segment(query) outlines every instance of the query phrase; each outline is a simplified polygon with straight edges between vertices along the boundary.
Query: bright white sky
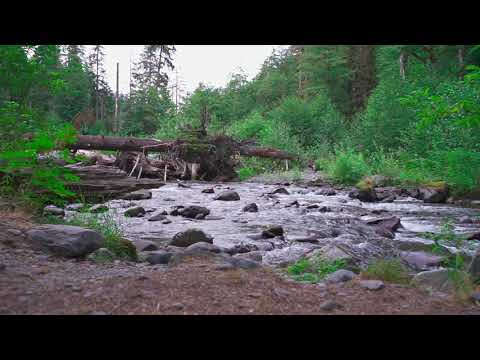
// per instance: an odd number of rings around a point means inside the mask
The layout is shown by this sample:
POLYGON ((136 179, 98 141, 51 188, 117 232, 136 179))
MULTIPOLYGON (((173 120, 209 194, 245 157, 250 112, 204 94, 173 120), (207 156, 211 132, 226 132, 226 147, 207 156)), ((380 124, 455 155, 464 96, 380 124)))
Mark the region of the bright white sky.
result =
MULTIPOLYGON (((218 87, 226 85, 232 73, 242 69, 250 79, 256 75, 265 59, 271 54, 273 49, 281 46, 278 45, 177 45, 174 59, 174 63, 186 92, 193 92, 200 82, 218 87)), ((125 94, 129 92, 130 59, 134 62, 138 60, 144 45, 105 45, 105 63, 107 80, 114 92, 116 85, 116 63, 120 62, 120 92, 125 94)), ((174 76, 169 76, 173 80, 174 76)))

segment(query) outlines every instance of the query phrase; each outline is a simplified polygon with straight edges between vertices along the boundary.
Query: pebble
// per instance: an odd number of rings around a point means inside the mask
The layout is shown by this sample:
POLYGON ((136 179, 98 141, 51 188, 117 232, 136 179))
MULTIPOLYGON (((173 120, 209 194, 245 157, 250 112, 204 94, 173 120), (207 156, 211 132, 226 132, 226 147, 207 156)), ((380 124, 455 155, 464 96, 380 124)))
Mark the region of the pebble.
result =
POLYGON ((383 289, 385 286, 384 282, 379 280, 363 280, 359 283, 362 288, 373 291, 377 291, 383 289))
POLYGON ((324 302, 320 305, 320 309, 324 311, 331 311, 339 307, 339 306, 335 301, 329 300, 324 302))

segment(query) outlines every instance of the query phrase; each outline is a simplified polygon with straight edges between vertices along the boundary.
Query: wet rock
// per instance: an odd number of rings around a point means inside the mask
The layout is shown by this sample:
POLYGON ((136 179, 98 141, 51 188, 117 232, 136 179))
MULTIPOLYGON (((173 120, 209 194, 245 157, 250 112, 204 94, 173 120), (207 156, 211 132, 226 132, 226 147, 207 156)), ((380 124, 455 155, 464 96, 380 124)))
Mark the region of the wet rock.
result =
POLYGON ((318 211, 322 213, 331 212, 332 212, 332 209, 330 207, 326 206, 321 206, 323 207, 320 207, 318 211))
POLYGON ((474 233, 468 236, 467 240, 480 240, 480 232, 475 232, 477 233, 474 233))
POLYGON ((205 217, 205 220, 209 220, 216 221, 223 220, 226 218, 218 216, 213 216, 209 215, 205 217))
POLYGON ((93 213, 100 213, 107 212, 109 208, 108 207, 107 205, 103 204, 98 204, 93 206, 88 209, 88 212, 93 213))
POLYGON ((381 203, 391 203, 395 201, 397 197, 396 195, 390 195, 380 200, 381 203))
POLYGON ((163 221, 162 220, 162 224, 168 224, 172 223, 172 221, 168 219, 167 219, 163 221))
POLYGON ((244 212, 258 212, 258 207, 256 203, 252 203, 247 205, 242 209, 243 211, 244 212))
POLYGON ((135 207, 128 209, 124 212, 124 216, 129 217, 143 217, 145 214, 146 213, 144 208, 139 206, 137 207, 135 207))
POLYGON ((173 202, 177 201, 175 199, 171 198, 164 198, 163 201, 173 202))
POLYGON ((412 268, 416 270, 426 270, 432 266, 439 266, 443 259, 443 257, 432 254, 424 252, 401 252, 400 257, 412 268))
POLYGON ((271 194, 281 194, 288 195, 290 194, 287 189, 283 188, 279 188, 275 190, 270 193, 271 194))
POLYGON ((193 244, 200 242, 204 242, 212 244, 213 242, 213 238, 205 233, 201 230, 197 229, 188 229, 188 230, 176 234, 172 239, 169 244, 169 245, 181 247, 187 247, 193 244))
POLYGON ((185 184, 181 182, 178 182, 178 187, 183 188, 191 188, 190 186, 185 184))
POLYGON ((240 199, 240 197, 238 193, 234 191, 223 191, 214 198, 214 200, 227 201, 239 201, 240 199))
POLYGON ((34 248, 60 256, 72 258, 85 256, 102 247, 104 240, 103 236, 95 231, 75 226, 59 225, 43 225, 31 229, 26 233, 29 241, 34 248))
POLYGON ((461 224, 474 224, 473 219, 468 216, 463 216, 459 218, 458 222, 461 224))
POLYGON ((73 203, 75 204, 70 204, 65 207, 66 210, 71 211, 78 211, 84 208, 85 206, 85 204, 81 203, 73 203))
POLYGON ((4 271, 6 269, 6 265, 2 263, 0 263, 0 271, 4 271))
POLYGON ((169 214, 172 216, 177 216, 181 215, 184 209, 184 206, 176 206, 169 214))
POLYGON ((209 188, 202 190, 202 193, 205 193, 210 194, 215 193, 215 192, 213 188, 209 188))
POLYGON ((196 220, 203 220, 205 217, 205 215, 203 214, 197 214, 195 217, 196 220))
POLYGON ((421 272, 415 275, 412 280, 412 284, 422 287, 426 287, 441 291, 447 291, 453 288, 453 283, 449 278, 448 269, 439 269, 435 270, 421 272))
POLYGON ((288 208, 294 206, 298 208, 300 205, 298 201, 296 200, 292 202, 285 206, 285 208, 288 208))
POLYGON ((148 220, 149 221, 155 222, 156 221, 162 221, 167 219, 167 217, 162 213, 164 212, 157 214, 156 214, 150 217, 148 220))
POLYGON ((346 282, 352 280, 357 275, 351 271, 343 269, 340 269, 330 274, 325 277, 325 281, 329 283, 335 283, 346 282))
POLYGON ((384 228, 392 232, 394 232, 398 230, 402 225, 401 224, 400 218, 394 216, 394 217, 379 219, 370 220, 366 222, 368 225, 372 226, 376 226, 384 228))
POLYGON ((184 217, 195 219, 199 219, 198 216, 201 215, 200 219, 202 219, 206 216, 210 214, 210 210, 205 207, 197 206, 188 206, 181 211, 180 215, 184 217))
POLYGON ((237 244, 232 247, 225 249, 225 252, 230 255, 232 255, 246 253, 253 251, 258 251, 261 244, 258 246, 254 244, 248 244, 240 243, 242 244, 237 244))
POLYGON ((426 203, 445 203, 448 197, 449 192, 448 188, 446 184, 441 182, 430 187, 423 187, 418 189, 419 194, 418 198, 426 203))
POLYGON ((164 265, 168 264, 174 253, 161 250, 156 250, 158 251, 148 252, 149 253, 145 255, 145 261, 152 265, 164 265))
POLYGON ((284 231, 282 227, 280 226, 272 226, 262 232, 262 234, 261 234, 263 238, 274 238, 278 236, 282 236, 284 233, 284 231))
POLYGON ((305 208, 310 209, 316 209, 320 207, 318 204, 312 204, 310 205, 309 205, 305 208))
POLYGON ((383 289, 385 286, 384 282, 379 280, 363 280, 359 282, 360 287, 372 291, 377 291, 383 289))
POLYGON ((65 211, 62 209, 53 205, 48 205, 43 209, 43 213, 44 215, 63 216, 65 215, 65 211))
POLYGON ((137 250, 137 252, 150 251, 154 251, 158 250, 158 248, 157 244, 151 241, 138 239, 138 240, 131 241, 137 250))
POLYGON ((263 256, 261 251, 252 251, 252 252, 237 254, 233 256, 236 258, 238 258, 250 260, 258 262, 260 262, 261 264, 263 256))
POLYGON ((323 189, 319 191, 315 192, 315 195, 331 196, 335 196, 337 193, 334 189, 330 188, 331 189, 323 189))
POLYGON ((332 300, 329 300, 324 302, 320 305, 320 309, 323 311, 332 311, 340 307, 336 302, 332 300))
POLYGON ((127 194, 122 197, 123 200, 144 200, 151 199, 152 197, 152 192, 148 190, 137 190, 139 191, 132 192, 127 194))
POLYGON ((210 243, 204 242, 198 242, 196 243, 191 245, 186 248, 185 251, 187 253, 203 252, 220 253, 222 252, 222 249, 219 247, 210 243))
POLYGON ((375 202, 377 201, 377 197, 376 192, 374 188, 370 188, 372 189, 356 189, 352 190, 349 194, 349 197, 353 199, 357 199, 363 202, 375 202))

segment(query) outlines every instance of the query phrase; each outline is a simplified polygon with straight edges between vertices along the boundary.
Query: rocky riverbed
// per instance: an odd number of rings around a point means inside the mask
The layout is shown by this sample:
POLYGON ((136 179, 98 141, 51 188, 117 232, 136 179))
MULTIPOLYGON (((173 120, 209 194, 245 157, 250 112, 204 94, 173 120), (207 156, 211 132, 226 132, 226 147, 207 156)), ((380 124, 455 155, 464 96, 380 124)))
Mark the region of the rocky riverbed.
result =
MULTIPOLYGON (((151 191, 151 196, 130 196, 125 200, 113 200, 104 204, 109 208, 108 213, 119 222, 127 238, 135 242, 141 240, 153 242, 161 247, 169 243, 175 234, 193 228, 202 230, 213 238, 213 244, 233 252, 254 252, 253 258, 260 260, 264 265, 278 267, 290 264, 305 256, 319 254, 330 259, 344 258, 359 266, 363 266, 380 257, 402 256, 411 266, 412 270, 426 270, 438 268, 440 261, 430 261, 421 254, 431 249, 434 240, 427 239, 424 233, 439 233, 445 220, 451 220, 456 233, 472 234, 480 231, 480 210, 445 204, 431 204, 403 195, 390 202, 365 202, 349 197, 350 188, 336 188, 329 186, 311 186, 304 184, 269 184, 250 182, 217 184, 197 182, 180 183, 171 183, 151 191), (229 201, 215 200, 223 192, 236 192, 240 198, 229 201), (278 236, 265 235, 270 227, 280 227, 284 232, 278 236), (124 216, 133 210, 133 217, 124 216), (145 212, 137 211, 140 206, 145 212)), ((479 240, 471 240, 463 243, 462 248, 446 247, 444 251, 454 253, 459 250, 470 260, 480 245, 479 240)), ((66 218, 75 216, 76 212, 66 210, 66 218)))

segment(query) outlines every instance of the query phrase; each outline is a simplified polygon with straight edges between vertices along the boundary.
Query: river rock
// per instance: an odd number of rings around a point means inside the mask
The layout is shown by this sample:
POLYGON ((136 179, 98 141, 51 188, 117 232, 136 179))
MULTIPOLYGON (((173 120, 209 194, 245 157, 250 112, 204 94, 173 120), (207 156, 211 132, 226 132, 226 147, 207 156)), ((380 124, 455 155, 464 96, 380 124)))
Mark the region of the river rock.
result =
POLYGON ((475 232, 477 233, 470 234, 467 239, 468 240, 480 240, 480 232, 475 232))
POLYGON ((271 192, 271 194, 281 194, 288 195, 290 194, 287 189, 283 188, 279 188, 271 192))
POLYGON ((144 257, 145 261, 152 265, 163 265, 168 264, 174 253, 161 250, 157 250, 157 251, 148 252, 144 257))
POLYGON ((252 251, 252 252, 237 254, 232 257, 238 258, 250 260, 258 262, 260 262, 261 264, 263 256, 261 251, 252 251))
POLYGON ((187 247, 185 250, 186 253, 202 252, 221 253, 222 249, 219 247, 210 243, 204 242, 197 242, 187 247))
POLYGON ((66 210, 71 211, 78 211, 84 208, 85 206, 85 204, 81 203, 73 203, 75 204, 70 204, 65 207, 66 210))
POLYGON ((372 225, 384 228, 392 232, 394 232, 398 230, 402 225, 401 224, 400 218, 394 216, 394 217, 385 218, 381 219, 367 220, 367 224, 372 226, 372 225))
POLYGON ((439 266, 444 258, 433 254, 419 251, 421 252, 401 252, 400 257, 412 268, 416 270, 426 270, 432 266, 439 266))
POLYGON ((323 189, 319 191, 315 192, 315 195, 332 196, 336 195, 337 193, 334 189, 330 188, 328 189, 323 189))
POLYGON ((431 252, 434 245, 435 244, 433 240, 423 240, 419 241, 419 240, 415 241, 417 240, 398 239, 400 240, 395 240, 394 244, 396 244, 396 246, 399 250, 411 252, 422 251, 429 252, 430 250, 431 252))
POLYGON ((133 244, 137 250, 138 253, 146 251, 154 251, 158 250, 158 248, 157 244, 151 241, 145 240, 137 239, 131 242, 133 243, 133 244))
POLYGON ((83 257, 102 247, 105 238, 100 234, 92 230, 74 226, 60 225, 42 225, 31 229, 26 233, 29 241, 34 248, 57 255, 70 258, 83 257))
POLYGON ((109 249, 105 248, 100 248, 95 251, 87 256, 87 259, 94 261, 98 259, 108 260, 113 261, 115 258, 115 256, 109 249))
POLYGON ((93 213, 102 213, 108 211, 108 206, 104 204, 98 204, 93 206, 88 209, 88 212, 93 213))
POLYGON ((214 198, 214 200, 227 201, 239 201, 240 199, 240 197, 238 193, 234 191, 223 191, 214 198))
POLYGON ((230 255, 233 255, 243 253, 247 253, 253 251, 257 251, 262 244, 258 244, 260 245, 258 246, 254 244, 247 244, 241 243, 225 249, 225 252, 230 255))
POLYGON ((155 214, 148 219, 148 221, 152 221, 153 222, 158 221, 162 221, 167 219, 167 217, 162 213, 164 212, 156 214, 155 214))
POLYGON ((202 220, 205 216, 206 216, 210 214, 210 210, 204 207, 198 206, 188 206, 181 211, 180 215, 184 217, 195 219, 196 218, 197 220, 199 215, 200 215, 202 220))
POLYGON ((242 209, 243 211, 244 212, 258 212, 258 207, 256 203, 252 203, 247 205, 242 209))
POLYGON ((210 194, 215 193, 215 192, 213 188, 209 188, 202 190, 202 193, 205 193, 210 194))
POLYGON ((385 286, 384 282, 379 280, 363 280, 359 282, 360 287, 372 291, 377 291, 383 289, 385 286))
POLYGON ((472 218, 468 216, 463 216, 459 218, 458 222, 461 224, 472 224, 474 223, 472 218))
POLYGON ((204 242, 208 243, 213 244, 213 238, 205 233, 201 230, 197 229, 189 229, 185 231, 175 234, 171 241, 170 241, 169 245, 181 247, 187 247, 193 244, 200 242, 204 242))
POLYGON ((139 190, 124 195, 121 198, 121 199, 126 200, 144 200, 151 199, 152 197, 152 192, 148 190, 139 190))
POLYGON ((350 192, 348 196, 353 199, 357 199, 363 202, 373 202, 377 201, 377 197, 376 192, 374 188, 370 188, 372 189, 366 189, 362 190, 358 189, 355 189, 350 192))
POLYGON ((303 244, 295 245, 290 246, 280 249, 275 249, 271 251, 267 252, 263 255, 262 263, 269 266, 276 267, 285 267, 296 262, 301 259, 305 257, 308 252, 312 251, 312 246, 307 246, 311 244, 303 244))
POLYGON ((419 199, 423 200, 426 203, 445 203, 448 197, 448 188, 445 183, 435 187, 424 187, 418 189, 419 193, 419 199))
POLYGON ((129 217, 143 217, 145 214, 146 213, 144 208, 139 206, 137 207, 135 207, 128 209, 124 212, 124 216, 129 217))
POLYGON ((272 226, 262 232, 262 234, 261 234, 263 238, 273 238, 278 236, 282 236, 284 233, 284 231, 282 227, 280 226, 272 226))
POLYGON ((441 291, 446 291, 450 290, 453 286, 452 282, 449 278, 448 269, 440 269, 434 270, 421 272, 415 275, 412 280, 412 283, 417 286, 430 288, 441 291))
POLYGON ((65 215, 65 211, 62 209, 53 205, 48 205, 43 209, 43 213, 44 215, 63 216, 65 215))
POLYGON ((330 274, 325 277, 325 281, 329 283, 335 283, 346 282, 351 280, 356 277, 355 273, 351 271, 343 269, 340 269, 330 274))

